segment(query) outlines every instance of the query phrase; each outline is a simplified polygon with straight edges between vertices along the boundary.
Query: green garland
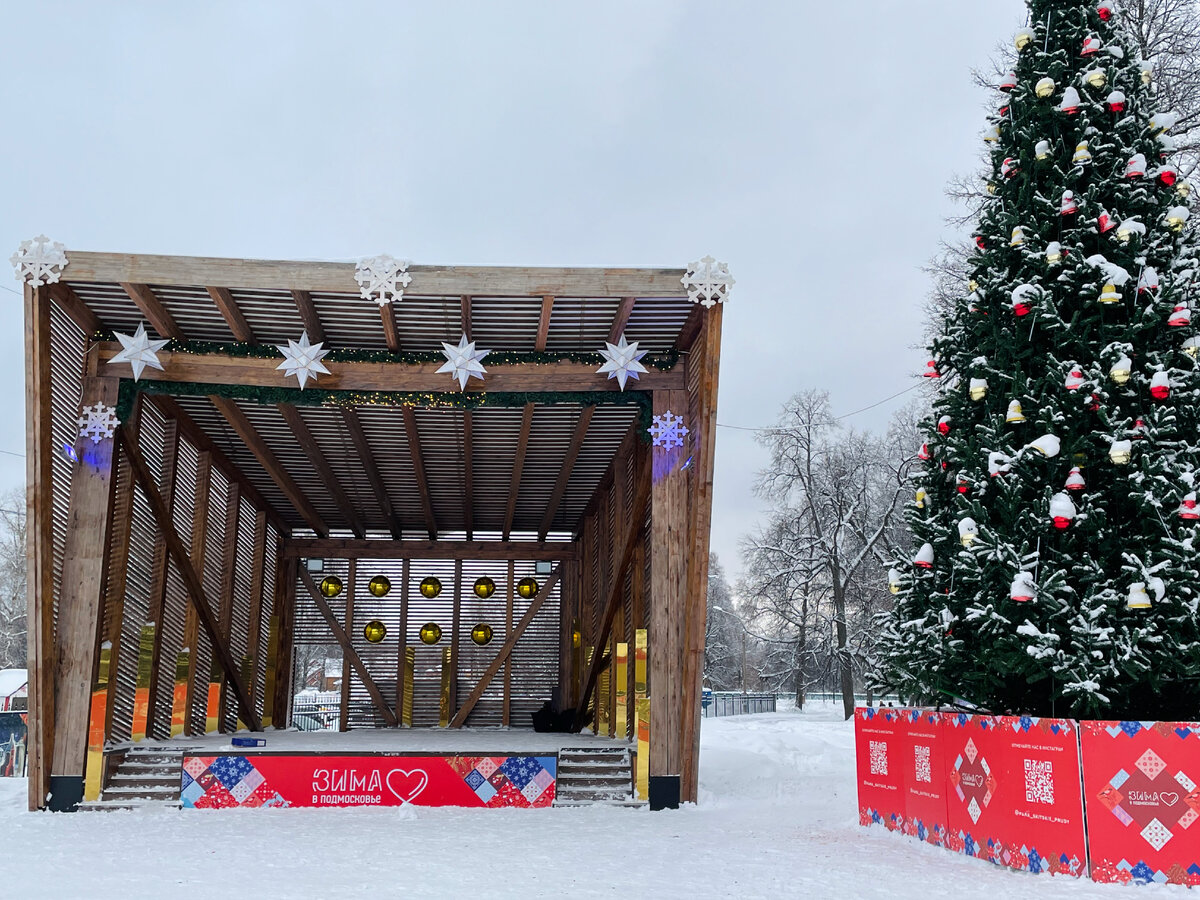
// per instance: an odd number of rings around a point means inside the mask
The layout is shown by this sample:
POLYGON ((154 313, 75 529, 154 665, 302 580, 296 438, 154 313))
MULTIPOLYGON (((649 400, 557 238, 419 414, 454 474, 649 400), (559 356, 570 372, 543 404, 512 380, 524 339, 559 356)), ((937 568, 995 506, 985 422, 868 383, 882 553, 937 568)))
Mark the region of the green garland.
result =
POLYGON ((472 409, 487 407, 523 407, 527 402, 543 405, 566 404, 586 406, 609 405, 634 405, 638 407, 638 431, 643 440, 648 441, 652 414, 652 402, 649 394, 641 391, 619 392, 480 392, 463 393, 449 392, 342 391, 184 382, 149 381, 137 382, 122 378, 117 405, 117 416, 120 421, 127 421, 138 393, 174 396, 216 396, 253 401, 261 405, 288 404, 298 406, 379 406, 392 407, 411 406, 427 408, 472 409))
MULTIPOLYGON (((491 350, 485 358, 488 365, 513 365, 526 364, 541 365, 566 362, 601 366, 605 360, 599 353, 575 351, 529 351, 491 350)), ((254 343, 228 343, 195 340, 179 341, 171 340, 164 349, 171 352, 204 355, 222 355, 235 357, 268 359, 281 357, 275 345, 254 343)), ((331 349, 324 361, 416 364, 446 361, 442 351, 411 351, 396 353, 383 349, 331 349)), ((674 368, 680 357, 679 351, 673 348, 665 352, 645 355, 641 361, 645 364, 661 371, 668 371, 674 368)), ((116 339, 112 331, 96 335, 98 339, 112 341, 116 339)))

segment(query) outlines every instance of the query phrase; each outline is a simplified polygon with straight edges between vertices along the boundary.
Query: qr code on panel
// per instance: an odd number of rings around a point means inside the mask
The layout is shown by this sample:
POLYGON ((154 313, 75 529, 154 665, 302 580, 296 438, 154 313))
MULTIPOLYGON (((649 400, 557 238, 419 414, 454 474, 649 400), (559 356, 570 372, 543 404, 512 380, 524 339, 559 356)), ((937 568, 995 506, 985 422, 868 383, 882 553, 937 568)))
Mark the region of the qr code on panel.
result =
POLYGON ((1031 803, 1054 804, 1054 790, 1052 762, 1026 759, 1024 765, 1026 801, 1031 803))
POLYGON ((915 776, 916 782, 932 783, 931 773, 930 750, 930 746, 914 745, 915 776))
POLYGON ((887 745, 885 741, 871 741, 869 744, 870 766, 870 771, 872 775, 888 775, 887 745))

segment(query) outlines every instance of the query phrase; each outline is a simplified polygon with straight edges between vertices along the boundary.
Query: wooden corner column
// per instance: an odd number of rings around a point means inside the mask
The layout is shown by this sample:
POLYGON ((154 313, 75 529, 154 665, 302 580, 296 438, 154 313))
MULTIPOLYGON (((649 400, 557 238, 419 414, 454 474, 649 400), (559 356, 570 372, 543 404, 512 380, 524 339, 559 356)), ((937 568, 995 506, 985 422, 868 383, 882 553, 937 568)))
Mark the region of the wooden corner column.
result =
MULTIPOLYGON (((89 437, 78 437, 75 444, 77 459, 73 468, 66 531, 58 625, 53 726, 54 740, 51 762, 49 808, 56 811, 72 810, 82 801, 92 686, 97 657, 106 554, 110 535, 112 490, 114 477, 114 440, 111 436, 94 441, 89 437)), ((116 407, 120 379, 88 377, 83 380, 81 406, 101 405, 116 407)))

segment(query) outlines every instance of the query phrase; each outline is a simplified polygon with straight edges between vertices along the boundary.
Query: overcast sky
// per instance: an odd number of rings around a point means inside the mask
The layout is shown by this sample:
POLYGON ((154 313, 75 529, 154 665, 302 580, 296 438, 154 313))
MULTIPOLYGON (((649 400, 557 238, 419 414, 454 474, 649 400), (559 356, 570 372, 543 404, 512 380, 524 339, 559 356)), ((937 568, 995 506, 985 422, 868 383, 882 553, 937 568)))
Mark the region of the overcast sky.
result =
MULTIPOLYGON (((768 426, 788 395, 810 387, 829 390, 838 415, 859 409, 905 388, 922 365, 920 310, 928 279, 920 270, 946 232, 944 183, 975 165, 987 96, 969 76, 1025 19, 1021 0, 853 0, 837 3, 544 2, 402 3, 0 3, 0 103, 8 127, 0 148, 0 245, 5 259, 21 240, 43 232, 75 249, 237 257, 350 259, 383 252, 430 264, 606 266, 681 266, 708 253, 729 263, 737 283, 726 311, 718 418, 723 425, 768 426)), ((719 429, 712 547, 736 574, 739 536, 753 528, 760 504, 749 489, 763 457, 750 432, 719 429)), ((23 452, 22 315, 19 294, 0 292, 1 373, 12 388, 0 393, 0 451, 23 452)), ((24 483, 24 460, 0 452, 0 488, 24 483)), ((858 427, 882 428, 902 398, 848 419, 858 427)))

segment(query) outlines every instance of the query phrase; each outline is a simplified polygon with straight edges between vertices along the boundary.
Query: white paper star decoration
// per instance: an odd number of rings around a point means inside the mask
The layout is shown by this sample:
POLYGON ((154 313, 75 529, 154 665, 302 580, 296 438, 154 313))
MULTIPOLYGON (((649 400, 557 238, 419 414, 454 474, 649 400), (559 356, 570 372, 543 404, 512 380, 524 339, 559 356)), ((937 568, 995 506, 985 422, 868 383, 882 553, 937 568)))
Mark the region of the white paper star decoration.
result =
POLYGON ((683 437, 689 433, 688 428, 684 425, 682 416, 673 415, 669 409, 661 415, 653 416, 650 432, 653 440, 652 445, 669 451, 673 447, 683 447, 683 437))
POLYGON ((486 372, 481 363, 482 359, 492 351, 482 350, 476 351, 474 342, 469 342, 467 336, 463 333, 458 344, 454 345, 443 342, 443 355, 449 360, 438 369, 436 373, 449 373, 460 383, 460 390, 465 390, 466 381, 471 377, 482 379, 486 372))
POLYGON ((411 282, 412 278, 407 271, 410 261, 398 260, 386 254, 360 260, 356 265, 355 279, 359 285, 362 298, 374 300, 381 308, 393 301, 400 302, 403 296, 403 291, 411 282))
POLYGON ((311 378, 315 381, 318 373, 330 374, 329 370, 319 361, 331 351, 323 349, 323 342, 310 344, 306 329, 298 342, 289 339, 287 346, 275 345, 286 358, 276 369, 285 371, 285 377, 292 375, 298 378, 300 389, 304 389, 307 380, 311 378))
POLYGON ((609 379, 617 378, 621 391, 625 390, 627 379, 639 380, 639 373, 647 373, 647 369, 639 362, 649 351, 638 351, 638 342, 628 343, 623 332, 617 344, 606 342, 606 347, 598 352, 607 360, 597 373, 608 373, 609 379))
POLYGON ((59 242, 52 242, 44 235, 40 235, 33 239, 22 241, 10 259, 18 279, 36 286, 57 283, 68 262, 64 245, 59 242))
POLYGON ((115 408, 106 405, 98 401, 94 406, 84 406, 78 420, 80 437, 90 437, 93 444, 99 443, 101 439, 106 439, 112 437, 116 428, 120 423, 117 417, 115 408))
POLYGON ((699 261, 690 263, 681 281, 687 290, 689 300, 709 308, 718 303, 723 303, 728 297, 730 289, 735 282, 726 263, 718 262, 711 256, 706 256, 699 261))
POLYGON ((123 349, 113 356, 109 362, 131 364, 135 382, 139 380, 140 376, 147 365, 162 371, 163 367, 156 354, 170 341, 166 340, 150 340, 141 323, 133 336, 115 333, 116 338, 121 342, 123 349))

